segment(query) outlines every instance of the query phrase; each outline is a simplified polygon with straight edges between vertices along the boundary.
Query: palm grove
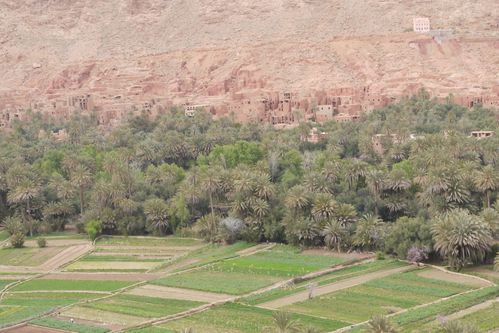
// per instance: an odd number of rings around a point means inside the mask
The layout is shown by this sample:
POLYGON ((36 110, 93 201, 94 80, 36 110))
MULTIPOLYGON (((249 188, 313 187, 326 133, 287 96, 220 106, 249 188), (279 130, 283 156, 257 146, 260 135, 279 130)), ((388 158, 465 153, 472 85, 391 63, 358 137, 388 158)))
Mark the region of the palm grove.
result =
POLYGON ((306 122, 294 129, 280 130, 261 124, 237 124, 228 119, 212 120, 210 116, 199 111, 195 117, 185 117, 181 110, 174 108, 166 115, 151 120, 147 115, 132 116, 109 133, 96 128, 96 119, 77 116, 64 124, 54 119, 44 120, 34 113, 31 121, 16 123, 13 131, 0 134, 0 215, 3 227, 11 234, 12 245, 22 246, 25 235, 63 230, 66 224, 73 224, 92 238, 102 234, 196 235, 214 242, 233 242, 237 240, 285 242, 303 246, 326 246, 335 251, 358 249, 385 252, 415 261, 422 261, 430 257, 443 259, 456 270, 469 263, 490 260, 494 254, 494 241, 499 235, 499 205, 496 201, 499 188, 499 141, 497 136, 481 140, 468 137, 470 132, 477 129, 497 131, 499 127, 495 112, 479 107, 468 110, 449 102, 440 104, 422 93, 372 113, 355 123, 330 123, 318 125, 328 136, 317 144, 302 139, 308 135, 312 125, 306 122), (66 141, 57 141, 49 134, 63 128, 70 134, 66 141), (373 148, 373 136, 383 133, 382 152, 373 148))

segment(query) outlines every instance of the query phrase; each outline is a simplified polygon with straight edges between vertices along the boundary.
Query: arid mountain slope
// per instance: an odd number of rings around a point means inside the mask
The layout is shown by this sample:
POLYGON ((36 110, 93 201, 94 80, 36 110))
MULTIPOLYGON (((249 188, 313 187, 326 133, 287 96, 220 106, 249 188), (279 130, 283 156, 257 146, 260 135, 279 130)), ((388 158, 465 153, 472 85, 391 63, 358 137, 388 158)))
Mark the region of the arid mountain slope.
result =
POLYGON ((499 81, 499 2, 492 0, 327 0, 49 0, 0 0, 0 105, 21 108, 40 100, 66 97, 79 94, 99 96, 120 96, 121 101, 133 104, 160 97, 179 103, 201 103, 229 100, 237 93, 251 94, 272 91, 290 91, 302 94, 341 87, 369 87, 378 93, 398 95, 410 92, 422 86, 441 96, 450 92, 473 96, 495 94, 499 81), (453 35, 440 43, 428 36, 412 33, 412 19, 419 16, 429 17, 433 28, 454 30, 453 35))

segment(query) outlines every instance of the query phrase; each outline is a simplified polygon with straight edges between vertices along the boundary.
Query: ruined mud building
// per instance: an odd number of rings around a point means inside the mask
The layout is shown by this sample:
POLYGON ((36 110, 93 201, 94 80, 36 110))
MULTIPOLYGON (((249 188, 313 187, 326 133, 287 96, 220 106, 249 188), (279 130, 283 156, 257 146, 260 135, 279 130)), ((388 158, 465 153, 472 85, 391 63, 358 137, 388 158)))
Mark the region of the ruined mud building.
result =
MULTIPOLYGON (((46 94, 30 94, 29 92, 5 93, 0 92, 0 128, 11 128, 14 120, 18 119, 22 120, 26 119, 28 110, 60 120, 68 120, 72 114, 95 114, 99 125, 103 127, 113 127, 130 113, 140 114, 145 113, 152 117, 166 112, 174 105, 183 105, 186 116, 192 116, 200 110, 211 113, 215 118, 230 117, 240 123, 267 123, 279 127, 296 124, 301 121, 325 122, 329 121, 346 122, 359 120, 361 114, 383 107, 398 100, 402 96, 389 96, 366 87, 345 87, 307 93, 295 92, 273 92, 237 93, 227 96, 207 96, 203 103, 198 103, 203 97, 196 97, 197 103, 193 103, 186 96, 172 100, 164 97, 152 96, 138 91, 121 93, 117 90, 81 92, 70 94, 65 91, 52 91, 46 94), (44 96, 43 100, 31 98, 31 96, 44 96)), ((499 87, 494 87, 490 95, 459 95, 454 97, 454 102, 463 106, 471 108, 478 105, 499 108, 499 87)))

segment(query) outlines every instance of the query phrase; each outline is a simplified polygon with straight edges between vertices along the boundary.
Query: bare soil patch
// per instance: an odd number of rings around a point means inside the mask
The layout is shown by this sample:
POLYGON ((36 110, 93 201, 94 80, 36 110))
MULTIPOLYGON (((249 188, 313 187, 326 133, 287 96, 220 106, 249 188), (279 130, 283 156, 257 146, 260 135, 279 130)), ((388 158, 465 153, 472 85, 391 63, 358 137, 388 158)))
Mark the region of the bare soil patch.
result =
POLYGON ((53 257, 39 267, 48 271, 62 266, 74 260, 88 252, 93 248, 88 242, 86 244, 80 245, 72 246, 64 250, 57 255, 53 257))
POLYGON ((144 318, 135 316, 128 315, 112 312, 88 308, 77 306, 75 306, 61 313, 63 314, 61 315, 71 318, 83 320, 97 321, 103 324, 110 325, 115 325, 124 327, 131 325, 136 325, 144 321, 144 318))
POLYGON ((182 269, 189 266, 197 263, 201 261, 201 259, 197 258, 192 258, 187 260, 178 262, 168 266, 164 269, 161 270, 161 272, 173 272, 173 271, 182 269))
POLYGON ((73 319, 75 323, 80 324, 88 325, 92 326, 108 328, 108 329, 113 330, 120 329, 124 327, 125 326, 120 325, 116 325, 103 323, 97 321, 81 319, 79 318, 74 318, 61 315, 56 316, 56 318, 60 320, 69 321, 73 319))
POLYGON ((462 274, 458 274, 442 271, 438 269, 427 269, 416 274, 423 277, 455 283, 463 284, 475 287, 483 287, 491 284, 483 280, 475 277, 462 274))
POLYGON ((185 289, 179 288, 175 288, 152 285, 145 285, 138 288, 133 289, 126 293, 134 295, 153 297, 169 299, 173 299, 195 301, 211 303, 232 298, 233 296, 229 295, 185 289))
MULTIPOLYGON (((91 244, 88 240, 84 239, 62 239, 50 238, 46 238, 48 247, 65 247, 69 246, 82 245, 91 244)), ((29 240, 25 242, 25 246, 28 247, 38 247, 37 242, 36 240, 29 240)))
POLYGON ((48 274, 39 279, 58 280, 81 280, 104 281, 143 281, 155 279, 159 278, 161 276, 159 274, 145 273, 100 273, 60 272, 48 274))

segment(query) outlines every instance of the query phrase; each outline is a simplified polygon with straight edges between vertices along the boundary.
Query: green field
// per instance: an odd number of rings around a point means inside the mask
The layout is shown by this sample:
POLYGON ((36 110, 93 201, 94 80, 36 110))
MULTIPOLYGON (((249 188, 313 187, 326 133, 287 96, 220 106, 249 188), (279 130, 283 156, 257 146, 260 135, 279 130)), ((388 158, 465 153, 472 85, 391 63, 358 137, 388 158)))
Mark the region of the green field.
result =
POLYGON ((72 304, 84 300, 100 297, 103 295, 87 293, 20 293, 18 294, 8 294, 2 301, 0 305, 0 327, 5 326, 40 315, 59 307, 72 304))
POLYGON ((262 288, 276 282, 308 273, 344 262, 343 259, 333 257, 302 255, 298 249, 285 246, 278 246, 270 250, 251 255, 223 261, 199 270, 176 275, 153 281, 153 284, 231 294, 238 295, 262 288))
POLYGON ((433 301, 440 298, 468 290, 471 287, 420 277, 414 271, 396 274, 385 278, 374 280, 358 286, 317 297, 313 299, 287 306, 283 309, 288 311, 319 316, 347 322, 352 324, 364 321, 377 314, 387 314, 433 301))
POLYGON ((100 310, 128 315, 150 318, 160 317, 178 313, 202 305, 202 302, 187 301, 183 300, 165 299, 131 295, 119 295, 113 297, 104 299, 100 301, 83 305, 83 307, 91 308, 100 310))
POLYGON ((27 247, 19 249, 9 248, 0 248, 0 262, 2 265, 21 266, 37 266, 42 264, 57 254, 64 250, 64 247, 49 247, 44 248, 32 247, 27 247))
POLYGON ((109 329, 82 324, 76 323, 72 323, 68 321, 65 321, 51 317, 44 318, 31 321, 30 324, 45 327, 68 331, 78 333, 105 333, 109 331, 109 329))
POLYGON ((54 280, 34 279, 18 285, 11 289, 10 292, 33 291, 111 291, 123 288, 133 284, 133 282, 127 281, 103 281, 81 280, 54 280))
MULTIPOLYGON (((191 327, 198 333, 211 333, 215 332, 234 333, 260 333, 266 328, 272 326, 272 311, 264 309, 238 304, 226 304, 186 318, 171 322, 160 326, 172 331, 184 328, 191 327)), ((315 327, 321 332, 328 332, 343 327, 347 323, 304 315, 294 314, 293 318, 298 321, 303 325, 315 327)))
POLYGON ((350 266, 322 276, 286 287, 273 290, 262 294, 247 297, 241 301, 249 305, 255 305, 274 300, 283 297, 307 290, 307 286, 311 283, 315 283, 320 286, 363 275, 368 273, 405 266, 407 264, 394 260, 382 260, 350 266))
MULTIPOLYGON (((239 301, 211 307, 204 311, 162 324, 129 331, 144 333, 174 333, 180 329, 192 327, 196 333, 260 333, 273 325, 272 310, 258 307, 260 304, 305 291, 312 282, 319 286, 329 285, 368 274, 408 266, 403 262, 391 259, 381 260, 369 260, 355 264, 348 262, 348 256, 335 257, 334 253, 304 252, 289 245, 277 245, 271 248, 241 241, 231 245, 207 244, 195 239, 173 237, 153 238, 119 237, 102 239, 97 245, 95 251, 67 266, 64 270, 90 273, 155 271, 160 276, 146 283, 188 289, 188 297, 196 297, 195 290, 235 295, 244 295, 281 281, 294 281, 282 287, 243 298, 239 301), (307 280, 291 279, 343 264, 338 270, 307 280), (255 246, 257 253, 239 252, 255 246)), ((327 332, 364 322, 376 314, 392 314, 391 318, 400 332, 440 332, 436 319, 438 315, 448 315, 499 296, 499 286, 494 286, 474 290, 472 286, 447 281, 465 281, 457 277, 450 279, 434 274, 420 275, 427 270, 408 267, 408 271, 373 280, 366 279, 365 283, 281 307, 304 326, 313 326, 320 332, 327 332), (427 304, 453 295, 458 295, 434 304, 427 304)), ((77 280, 35 279, 20 283, 8 291, 0 304, 0 327, 27 320, 33 325, 79 333, 105 333, 108 327, 135 327, 154 319, 177 314, 207 304, 201 301, 191 301, 144 296, 139 296, 140 292, 121 293, 121 289, 129 287, 131 291, 138 282, 84 279, 78 276, 77 280), (54 310, 60 311, 63 319, 45 315, 54 310), (84 320, 83 324, 70 323, 66 318, 78 318, 84 320)), ((0 249, 0 263, 35 266, 67 247, 61 246, 43 249, 31 247, 18 250, 0 249)), ((472 323, 485 331, 499 328, 498 309, 497 305, 466 316, 460 320, 472 323)), ((0 274, 0 289, 17 280, 2 279, 0 274)), ((364 327, 358 326, 348 332, 363 332, 364 327)), ((3 275, 19 275, 4 271, 3 275)), ((75 235, 61 235, 57 237, 72 237, 75 235)))
POLYGON ((173 237, 173 236, 162 238, 138 237, 124 237, 118 236, 116 237, 107 237, 99 239, 97 243, 99 245, 109 245, 132 246, 139 246, 148 247, 152 246, 167 247, 190 247, 203 245, 203 241, 198 239, 186 238, 173 237))
POLYGON ((218 244, 210 244, 200 249, 196 250, 177 260, 174 260, 162 266, 163 269, 169 269, 172 264, 180 267, 173 270, 175 271, 184 270, 190 268, 197 267, 218 261, 231 258, 238 257, 237 252, 248 248, 255 245, 255 244, 245 242, 241 241, 231 245, 226 246, 218 244))
POLYGON ((484 331, 491 331, 499 328, 499 303, 497 302, 487 308, 465 316, 458 320, 469 323, 480 329, 484 331))

